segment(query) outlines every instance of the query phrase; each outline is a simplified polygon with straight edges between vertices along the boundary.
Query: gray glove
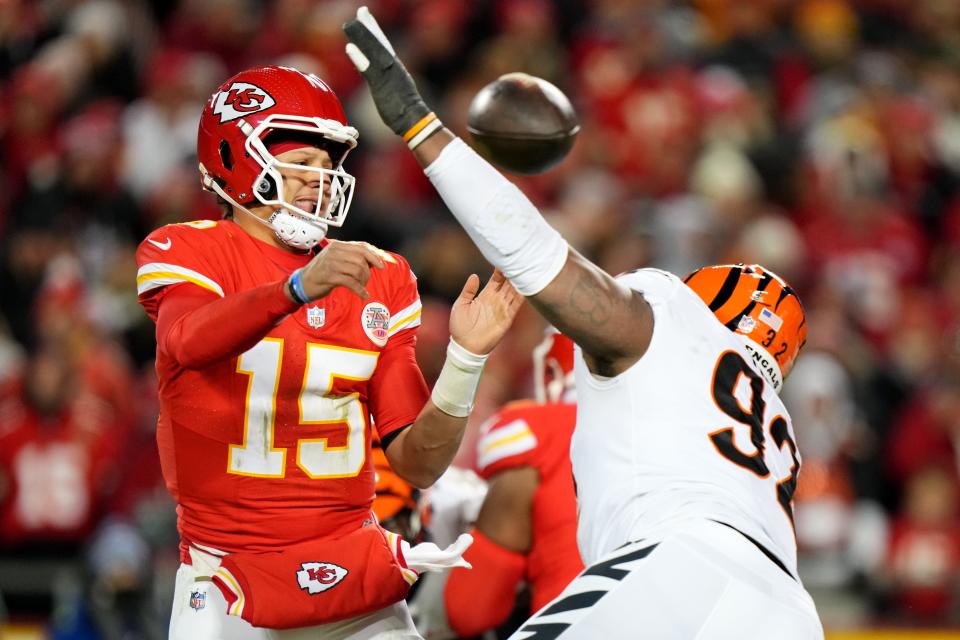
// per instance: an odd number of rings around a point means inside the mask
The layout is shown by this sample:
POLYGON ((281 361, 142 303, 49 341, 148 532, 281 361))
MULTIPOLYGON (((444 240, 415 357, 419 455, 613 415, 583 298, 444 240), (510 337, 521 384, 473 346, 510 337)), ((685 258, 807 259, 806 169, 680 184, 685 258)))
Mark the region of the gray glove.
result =
MULTIPOLYGON (((346 46, 346 53, 368 84, 377 109, 383 121, 398 135, 403 136, 408 145, 414 136, 424 129, 430 120, 438 122, 426 105, 420 95, 413 79, 397 56, 389 41, 366 6, 361 6, 357 11, 357 17, 342 26, 349 42, 346 46), (422 125, 419 130, 413 130, 418 125, 422 125)), ((436 125, 433 130, 440 127, 436 125)))

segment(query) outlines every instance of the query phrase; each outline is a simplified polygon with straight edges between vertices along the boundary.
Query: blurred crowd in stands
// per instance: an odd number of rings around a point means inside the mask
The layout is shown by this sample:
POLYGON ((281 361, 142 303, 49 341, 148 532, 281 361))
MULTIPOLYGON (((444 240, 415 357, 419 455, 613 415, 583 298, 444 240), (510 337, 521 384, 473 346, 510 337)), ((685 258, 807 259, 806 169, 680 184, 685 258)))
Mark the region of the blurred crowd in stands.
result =
MULTIPOLYGON (((828 629, 883 625, 957 628, 960 620, 960 1, 940 0, 368 0, 442 121, 465 137, 467 106, 478 89, 503 73, 525 70, 563 88, 577 107, 583 127, 570 158, 546 175, 515 179, 574 246, 612 273, 653 265, 682 275, 706 263, 760 262, 791 282, 807 305, 809 341, 784 390, 804 458, 795 507, 801 570, 828 629)), ((163 638, 177 561, 175 515, 161 477, 153 433, 157 411, 152 324, 136 302, 134 249, 158 225, 219 215, 212 196, 201 192, 195 157, 196 127, 203 103, 226 76, 256 63, 278 63, 316 72, 336 90, 362 137, 346 168, 357 177, 356 199, 339 239, 363 239, 407 256, 417 274, 425 311, 417 353, 430 383, 442 365, 448 307, 468 274, 490 269, 440 203, 406 148, 382 124, 344 52, 340 27, 359 2, 336 0, 0 0, 0 603, 0 620, 48 621, 54 638, 163 638)), ((526 308, 486 371, 473 427, 508 400, 532 395, 527 354, 542 336, 543 323, 526 308)), ((472 429, 457 464, 472 465, 472 429)))

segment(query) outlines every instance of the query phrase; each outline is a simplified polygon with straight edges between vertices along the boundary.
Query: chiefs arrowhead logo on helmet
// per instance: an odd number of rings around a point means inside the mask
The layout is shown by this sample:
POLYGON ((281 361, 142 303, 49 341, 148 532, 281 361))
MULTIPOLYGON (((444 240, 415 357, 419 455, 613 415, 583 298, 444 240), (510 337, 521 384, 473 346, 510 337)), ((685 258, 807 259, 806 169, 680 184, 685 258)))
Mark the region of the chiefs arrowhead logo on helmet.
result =
POLYGON ((348 125, 339 99, 321 79, 293 68, 280 66, 261 66, 242 71, 221 84, 205 105, 198 128, 197 157, 203 187, 221 197, 234 210, 247 211, 246 204, 274 206, 274 213, 268 221, 280 241, 299 250, 311 250, 325 235, 327 227, 341 227, 350 207, 355 180, 342 166, 348 152, 357 146, 358 131, 348 125), (321 148, 329 155, 331 166, 305 166, 284 164, 269 148, 280 143, 321 148), (290 198, 294 193, 285 191, 283 171, 305 173, 322 188, 322 196, 302 206, 290 198))
POLYGON ((213 113, 218 115, 221 123, 227 122, 247 115, 268 109, 276 104, 274 98, 263 89, 253 84, 241 82, 234 82, 227 90, 218 92, 213 98, 213 113))

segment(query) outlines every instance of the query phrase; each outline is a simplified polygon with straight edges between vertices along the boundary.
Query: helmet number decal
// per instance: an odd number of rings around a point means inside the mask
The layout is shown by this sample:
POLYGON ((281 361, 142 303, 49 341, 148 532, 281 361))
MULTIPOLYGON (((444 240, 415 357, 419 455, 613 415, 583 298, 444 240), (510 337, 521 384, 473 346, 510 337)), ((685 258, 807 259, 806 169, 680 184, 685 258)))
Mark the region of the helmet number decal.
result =
POLYGON ((764 348, 769 348, 776 336, 776 331, 772 329, 768 329, 766 336, 761 343, 764 348))
POLYGON ((263 89, 253 84, 242 82, 234 82, 225 90, 219 91, 212 99, 212 112, 219 117, 219 122, 223 123, 271 108, 276 104, 275 99, 263 89))

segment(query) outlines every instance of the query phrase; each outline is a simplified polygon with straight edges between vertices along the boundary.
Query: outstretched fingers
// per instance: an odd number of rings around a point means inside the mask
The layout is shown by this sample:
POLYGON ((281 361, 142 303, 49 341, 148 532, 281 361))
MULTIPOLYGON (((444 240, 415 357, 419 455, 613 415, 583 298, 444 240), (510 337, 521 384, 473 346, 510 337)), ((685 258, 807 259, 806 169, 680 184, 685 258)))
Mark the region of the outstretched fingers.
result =
POLYGON ((500 270, 495 270, 479 295, 477 301, 481 302, 493 312, 497 317, 501 316, 512 319, 525 299, 513 286, 500 270))
POLYGON ((501 289, 505 283, 509 283, 508 282, 505 275, 499 269, 495 269, 491 276, 490 280, 488 282, 488 286, 493 286, 497 290, 501 289))
POLYGON ((509 281, 504 280, 497 292, 499 298, 508 317, 513 318, 519 309, 525 301, 525 297, 517 291, 509 281))
POLYGON ((475 274, 470 274, 461 291, 455 304, 469 304, 474 301, 480 288, 480 281, 479 276, 475 274))
POLYGON ((495 269, 480 295, 484 297, 502 297, 505 299, 511 299, 518 296, 523 299, 515 290, 506 277, 499 269, 495 269))

